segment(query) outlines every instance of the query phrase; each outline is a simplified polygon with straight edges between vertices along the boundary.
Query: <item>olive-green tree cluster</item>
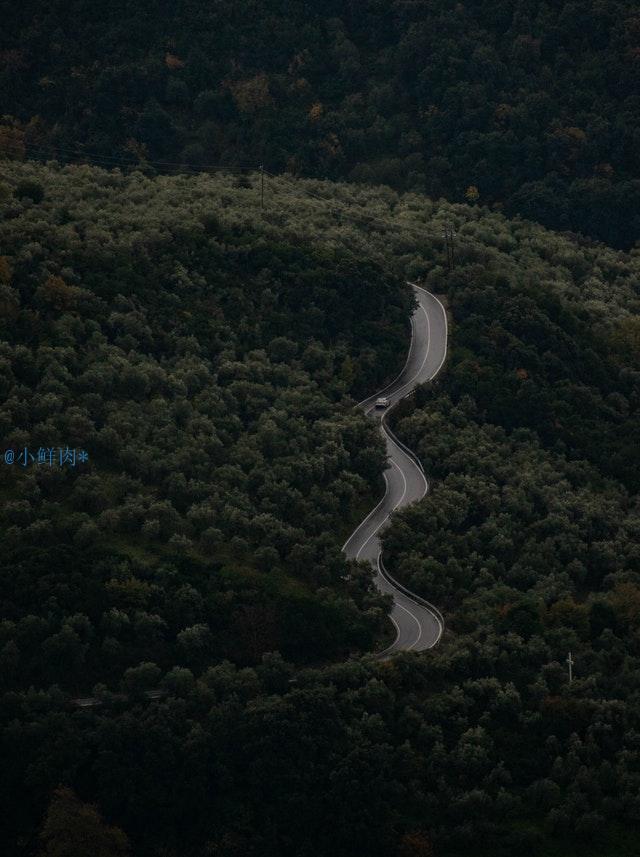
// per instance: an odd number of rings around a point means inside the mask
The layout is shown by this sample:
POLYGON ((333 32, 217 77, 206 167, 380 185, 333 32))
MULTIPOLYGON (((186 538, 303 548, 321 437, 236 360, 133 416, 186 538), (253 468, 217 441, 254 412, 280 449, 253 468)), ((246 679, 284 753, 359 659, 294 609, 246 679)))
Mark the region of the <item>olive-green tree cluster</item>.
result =
POLYGON ((91 455, 85 471, 6 470, 2 473, 2 663, 0 796, 7 820, 3 844, 12 857, 59 849, 76 857, 78 824, 95 851, 155 857, 354 857, 476 857, 636 855, 638 849, 639 611, 637 467, 631 453, 637 419, 639 257, 545 231, 489 210, 356 185, 269 179, 263 211, 256 176, 157 177, 76 167, 4 163, 0 180, 3 401, 13 445, 46 438, 85 444, 91 455), (409 306, 401 275, 448 294, 452 320, 449 359, 435 391, 422 390, 397 413, 396 430, 421 456, 431 479, 431 494, 392 523, 385 540, 389 568, 445 611, 447 631, 435 651, 381 662, 366 658, 317 665, 372 646, 385 604, 370 591, 370 574, 338 555, 343 538, 381 489, 382 452, 374 430, 351 406, 403 363, 409 306), (446 276, 442 233, 445 222, 456 232, 456 271, 446 276), (81 690, 93 700, 87 708, 72 702, 81 690), (569 684, 565 658, 573 652, 574 680, 569 684))
MULTIPOLYGON (((491 809, 485 777, 478 786, 479 759, 503 759, 500 776, 506 817, 519 818, 516 829, 536 831, 542 855, 544 837, 593 839, 594 853, 632 853, 638 837, 612 845, 613 830, 638 828, 638 753, 632 747, 638 733, 638 677, 640 673, 640 510, 637 456, 640 392, 635 314, 603 319, 601 307, 571 300, 554 291, 472 265, 461 266, 449 279, 448 304, 453 324, 447 366, 433 388, 421 388, 394 413, 395 431, 417 452, 432 480, 427 497, 398 514, 382 540, 388 566, 403 583, 444 609, 449 640, 434 659, 443 726, 469 710, 465 687, 486 709, 469 733, 464 774, 476 794, 465 798, 466 811, 491 809), (458 698, 449 680, 459 672, 469 679, 458 698), (502 725, 490 724, 496 704, 505 718, 502 725), (502 697, 500 704, 485 697, 490 686, 502 697), (569 684, 568 655, 571 653, 574 680, 569 684)), ((459 849, 471 848, 478 829, 474 823, 458 841, 459 849)), ((441 797, 451 797, 444 783, 456 772, 455 762, 443 777, 441 797)), ((452 831, 456 827, 456 812, 443 806, 452 831)))
POLYGON ((363 571, 348 577, 340 540, 381 490, 382 445, 373 426, 352 408, 350 393, 381 382, 404 358, 409 297, 401 282, 384 276, 379 266, 337 247, 333 252, 308 241, 289 241, 219 221, 216 208, 191 213, 187 186, 157 215, 153 180, 85 173, 78 185, 74 171, 42 171, 39 195, 22 193, 35 178, 17 178, 2 207, 2 403, 0 409, 3 450, 14 450, 16 461, 0 466, 3 582, 1 645, 5 686, 58 683, 84 691, 98 680, 118 681, 124 669, 145 660, 201 668, 222 655, 249 662, 276 648, 298 661, 371 648, 386 611, 363 571), (59 465, 59 447, 86 450, 88 462, 59 465), (31 461, 38 449, 52 449, 53 461, 31 461))
MULTIPOLYGON (((555 615, 555 641, 547 623, 521 604, 503 611, 503 629, 487 627, 475 634, 460 632, 427 657, 401 655, 392 663, 358 661, 300 672, 273 654, 251 669, 221 663, 198 676, 185 667, 147 676, 141 667, 126 675, 130 694, 127 702, 102 690, 100 706, 75 713, 57 689, 6 695, 1 704, 5 727, 1 787, 12 836, 51 827, 52 806, 60 815, 57 783, 71 784, 85 804, 98 804, 108 827, 93 830, 94 839, 109 842, 125 829, 136 854, 198 857, 247 854, 280 857, 369 854, 378 857, 437 854, 441 857, 508 855, 521 851, 541 857, 556 848, 566 855, 632 854, 637 847, 638 773, 637 643, 631 655, 616 632, 603 631, 592 655, 576 657, 576 677, 570 687, 557 650, 577 643, 565 625, 581 608, 565 604, 555 615), (147 689, 149 677, 166 691, 159 700, 135 699, 135 691, 147 689), (594 674, 605 667, 610 674, 605 687, 594 674)), ((74 814, 58 826, 58 837, 74 841, 74 814)), ((7 854, 26 853, 12 844, 7 854)))
POLYGON ((0 89, 3 93, 0 150, 17 157, 51 155, 72 159, 85 150, 96 154, 105 164, 159 162, 159 168, 267 163, 275 172, 286 168, 300 174, 384 184, 457 200, 495 204, 554 228, 579 231, 620 247, 629 247, 640 237, 638 107, 640 20, 634 0, 595 0, 551 3, 540 0, 434 0, 428 3, 370 0, 358 3, 255 0, 249 3, 178 0, 170 5, 154 0, 141 6, 118 0, 83 2, 26 0, 7 9, 0 35, 0 89))

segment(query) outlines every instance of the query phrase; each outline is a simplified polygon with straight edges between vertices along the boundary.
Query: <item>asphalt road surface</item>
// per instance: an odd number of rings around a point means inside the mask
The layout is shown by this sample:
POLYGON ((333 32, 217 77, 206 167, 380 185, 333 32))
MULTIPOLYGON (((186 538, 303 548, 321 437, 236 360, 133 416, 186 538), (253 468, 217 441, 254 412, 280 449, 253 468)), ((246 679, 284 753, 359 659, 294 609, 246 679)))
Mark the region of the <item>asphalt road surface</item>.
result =
MULTIPOLYGON (((437 373, 445 361, 447 346, 447 324, 445 310, 438 299, 419 287, 413 286, 419 305, 412 317, 412 335, 410 349, 405 366, 398 378, 385 388, 359 404, 371 418, 377 420, 386 442, 389 465, 384 474, 387 489, 384 497, 348 539, 343 548, 349 558, 369 561, 377 571, 375 581, 379 589, 393 595, 394 603, 390 616, 397 630, 397 637, 393 644, 379 655, 384 657, 401 650, 421 651, 432 647, 438 642, 444 629, 443 617, 435 606, 414 595, 392 579, 385 569, 381 555, 378 535, 385 525, 393 511, 421 499, 428 491, 428 483, 418 459, 391 436, 383 418, 386 411, 375 410, 374 404, 377 397, 384 394, 389 400, 389 407, 411 393, 416 385, 431 380, 437 373)), ((101 704, 97 697, 73 699, 74 704, 82 708, 90 708, 101 704)), ((146 694, 152 700, 164 693, 154 689, 146 694)))
POLYGON ((388 409, 376 409, 375 399, 382 395, 389 399, 389 408, 412 392, 416 386, 434 378, 444 363, 447 349, 447 322, 445 309, 436 297, 418 286, 413 286, 418 305, 412 317, 412 335, 409 353, 404 368, 396 380, 359 404, 369 417, 378 421, 386 442, 389 465, 384 474, 386 484, 386 493, 380 502, 347 540, 343 548, 348 558, 369 561, 376 571, 375 583, 380 590, 393 595, 394 602, 390 617, 397 631, 396 640, 382 655, 404 650, 420 651, 431 648, 439 641, 444 629, 444 621, 438 609, 393 580, 385 568, 380 551, 379 533, 386 526, 393 511, 420 500, 428 492, 428 481, 416 456, 392 435, 385 418, 388 409))

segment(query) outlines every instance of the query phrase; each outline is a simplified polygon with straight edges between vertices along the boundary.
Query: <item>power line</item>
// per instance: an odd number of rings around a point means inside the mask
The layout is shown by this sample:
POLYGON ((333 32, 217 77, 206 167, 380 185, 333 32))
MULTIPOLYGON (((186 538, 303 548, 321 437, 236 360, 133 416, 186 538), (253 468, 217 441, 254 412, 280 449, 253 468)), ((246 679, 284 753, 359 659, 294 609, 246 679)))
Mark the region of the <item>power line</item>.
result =
POLYGON ((56 144, 49 146, 45 143, 35 144, 25 144, 20 142, 4 141, 1 149, 13 148, 14 152, 28 156, 36 152, 40 157, 46 157, 50 160, 59 160, 58 154, 66 155, 71 158, 86 160, 92 163, 122 165, 132 169, 143 169, 149 166, 162 168, 173 167, 179 170, 191 170, 197 172, 205 172, 209 170, 224 170, 232 172, 244 172, 251 169, 255 170, 256 166, 254 162, 241 161, 234 164, 222 163, 215 163, 199 164, 187 162, 177 162, 149 159, 145 158, 137 163, 123 156, 108 155, 88 151, 79 146, 74 148, 56 144))
MULTIPOLYGON (((123 167, 133 170, 143 170, 147 167, 175 167, 177 172, 182 172, 191 175, 212 171, 238 175, 252 171, 260 173, 260 208, 264 211, 265 197, 265 176, 278 180, 284 180, 293 183, 298 191, 310 198, 322 203, 324 213, 336 217, 338 221, 349 220, 361 226, 363 221, 368 225, 378 225, 404 231, 417 237, 437 240, 444 239, 447 256, 447 268, 450 272, 455 266, 455 257, 453 240, 456 234, 451 223, 446 224, 442 235, 425 227, 371 214, 365 211, 359 212, 353 210, 353 204, 330 200, 299 183, 308 179, 293 176, 288 173, 275 174, 266 169, 263 164, 240 162, 234 166, 226 164, 197 164, 185 162, 173 162, 147 159, 137 164, 123 157, 104 155, 61 146, 55 146, 56 151, 67 154, 69 158, 79 159, 81 163, 88 163, 105 169, 123 167)), ((6 141, 2 144, 4 149, 13 147, 14 151, 24 156, 34 156, 33 160, 58 160, 48 147, 6 141)))
POLYGON ((443 235, 445 241, 445 245, 447 257, 447 269, 450 274, 455 268, 455 244, 454 240, 456 235, 453 226, 450 222, 445 222, 444 226, 443 235))

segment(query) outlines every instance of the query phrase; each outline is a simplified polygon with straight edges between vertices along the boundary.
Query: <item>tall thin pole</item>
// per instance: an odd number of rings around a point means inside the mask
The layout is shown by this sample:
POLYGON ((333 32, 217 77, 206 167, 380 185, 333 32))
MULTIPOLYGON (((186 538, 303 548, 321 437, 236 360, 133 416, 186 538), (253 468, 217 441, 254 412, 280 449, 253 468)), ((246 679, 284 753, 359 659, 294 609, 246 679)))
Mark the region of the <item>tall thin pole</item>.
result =
POLYGON ((453 271, 455 268, 455 241, 454 241, 456 234, 453 228, 453 224, 449 224, 450 233, 451 255, 451 267, 453 271))
POLYGON ((571 684, 573 677, 572 668, 574 664, 574 661, 573 661, 571 652, 568 653, 567 661, 569 672, 569 681, 571 684))
POLYGON ((444 227, 443 235, 445 242, 445 247, 447 259, 447 272, 450 273, 451 269, 451 264, 449 242, 449 237, 448 226, 445 222, 444 227))
POLYGON ((445 240, 445 246, 447 257, 447 272, 452 272, 455 267, 454 242, 455 233, 453 227, 450 223, 444 223, 444 229, 443 236, 445 240))
POLYGON ((263 164, 260 164, 261 186, 261 209, 265 208, 264 207, 264 168, 263 164))

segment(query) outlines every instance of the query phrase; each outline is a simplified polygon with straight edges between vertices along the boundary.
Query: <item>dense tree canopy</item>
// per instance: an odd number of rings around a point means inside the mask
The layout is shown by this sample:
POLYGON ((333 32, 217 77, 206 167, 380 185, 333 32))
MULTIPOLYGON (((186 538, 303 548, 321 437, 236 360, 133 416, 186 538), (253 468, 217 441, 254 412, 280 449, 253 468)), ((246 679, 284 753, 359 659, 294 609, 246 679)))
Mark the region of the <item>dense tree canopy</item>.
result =
POLYGON ((343 532, 367 498, 380 489, 381 444, 372 425, 353 409, 345 394, 377 383, 403 359, 408 296, 373 263, 302 242, 276 241, 256 231, 221 225, 213 209, 197 218, 181 210, 178 196, 163 224, 156 222, 151 181, 70 171, 48 175, 43 199, 26 198, 18 181, 2 227, 5 314, 1 350, 5 391, 0 416, 5 449, 76 447, 89 451, 89 463, 74 466, 3 464, 1 470, 4 579, 2 601, 9 684, 54 681, 83 690, 146 659, 198 667, 223 654, 253 662, 264 650, 279 649, 296 660, 371 647, 383 604, 357 576, 345 584, 345 564, 331 532, 343 532))
POLYGON ((588 0, 582 3, 539 0, 431 0, 427 2, 255 0, 251 3, 153 0, 144 4, 107 0, 26 0, 6 10, 0 35, 1 151, 73 157, 87 149, 108 163, 153 160, 173 164, 269 164, 275 172, 286 168, 301 174, 387 184, 460 201, 480 199, 558 229, 578 230, 620 247, 629 247, 640 237, 640 174, 637 89, 640 82, 640 20, 634 0, 588 0))
MULTIPOLYGON (((431 389, 424 387, 395 410, 394 429, 417 452, 433 482, 426 499, 398 514, 383 539, 389 569, 408 587, 444 608, 451 645, 442 652, 451 670, 469 671, 484 694, 491 685, 502 695, 503 725, 474 731, 468 753, 471 786, 477 761, 506 741, 496 757, 504 760, 503 781, 511 797, 519 780, 531 817, 544 818, 544 827, 556 837, 569 832, 595 838, 596 853, 627 853, 621 842, 606 844, 614 823, 638 829, 638 758, 626 741, 635 742, 639 727, 640 613, 640 475, 638 469, 640 381, 636 335, 637 301, 622 301, 610 314, 600 305, 571 300, 520 275, 464 265, 448 279, 448 306, 455 325, 445 372, 431 389), (566 660, 571 652, 576 680, 568 685, 566 660), (519 729, 526 730, 526 743, 517 738, 519 729)), ((583 256, 585 284, 593 272, 583 256)), ((478 806, 491 806, 486 796, 477 795, 478 806)))
MULTIPOLYGON (((507 857, 520 852, 540 857, 631 857, 638 852, 640 597, 637 437, 640 256, 563 237, 475 204, 464 206, 362 185, 271 179, 261 210, 257 176, 144 177, 143 173, 4 162, 0 179, 0 418, 7 448, 68 444, 89 450, 89 461, 70 469, 0 464, 2 589, 0 633, 3 847, 11 857, 54 854, 76 857, 80 834, 96 853, 145 857, 467 857, 507 857), (351 406, 401 366, 407 346, 408 276, 447 296, 452 321, 449 360, 435 389, 421 390, 394 415, 395 430, 418 452, 431 478, 431 494, 395 520, 384 540, 390 570, 444 609, 448 630, 436 651, 381 662, 365 655, 381 642, 386 604, 372 589, 370 573, 339 553, 344 537, 381 494, 384 453, 373 426, 351 406), (455 271, 446 275, 442 233, 445 222, 455 230, 455 271), (571 650, 576 665, 569 685, 565 660, 571 650)), ((258 84, 242 98, 260 97, 258 84)))

